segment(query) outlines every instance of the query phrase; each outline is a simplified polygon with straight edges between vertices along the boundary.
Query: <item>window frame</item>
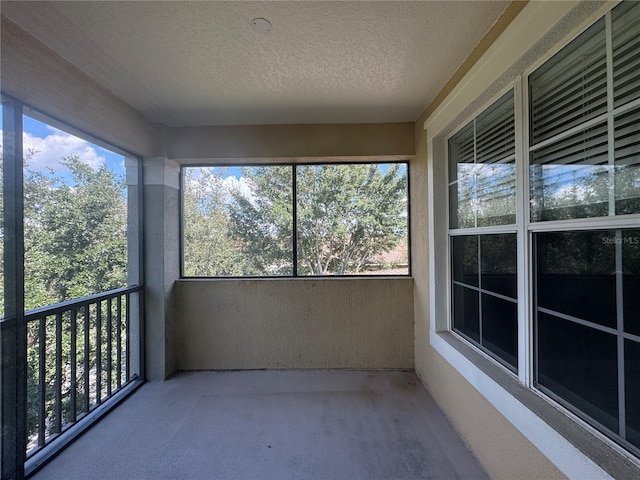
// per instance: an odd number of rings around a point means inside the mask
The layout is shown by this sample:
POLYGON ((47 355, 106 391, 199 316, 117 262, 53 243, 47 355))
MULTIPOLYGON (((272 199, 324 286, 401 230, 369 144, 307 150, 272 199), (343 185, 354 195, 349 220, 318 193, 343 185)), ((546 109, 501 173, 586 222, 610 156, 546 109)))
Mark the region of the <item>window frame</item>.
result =
POLYGON ((355 159, 330 158, 326 159, 311 158, 281 159, 262 159, 258 162, 253 159, 245 159, 245 161, 232 160, 201 162, 180 162, 180 223, 179 227, 180 239, 180 279, 241 280, 313 279, 342 278, 356 279, 361 278, 412 278, 411 229, 411 179, 410 175, 411 163, 411 158, 407 156, 384 156, 382 157, 355 159), (298 167, 334 165, 384 165, 397 164, 404 165, 406 169, 406 180, 407 198, 406 203, 407 225, 407 234, 406 238, 408 262, 406 274, 377 275, 373 274, 358 274, 304 275, 298 273, 297 230, 296 226, 297 210, 297 193, 296 171, 298 167), (292 172, 292 250, 291 254, 292 262, 292 274, 288 275, 220 276, 185 276, 185 228, 184 195, 184 170, 190 168, 232 168, 251 167, 290 167, 292 172))
MULTIPOLYGON (((456 99, 427 118, 424 125, 427 135, 429 207, 429 237, 430 329, 429 344, 441 355, 516 427, 564 472, 583 472, 572 475, 584 478, 586 472, 606 474, 598 465, 606 466, 606 472, 636 472, 640 465, 640 457, 607 436, 570 410, 533 386, 533 254, 533 235, 539 231, 549 231, 622 228, 639 227, 640 214, 626 214, 611 218, 600 217, 531 223, 529 203, 529 158, 528 77, 531 73, 615 7, 615 3, 585 9, 569 5, 562 15, 571 11, 574 17, 564 22, 549 17, 532 5, 527 14, 548 24, 540 30, 540 41, 533 41, 516 56, 509 56, 513 50, 506 39, 501 39, 499 47, 508 53, 506 62, 495 55, 482 59, 478 65, 504 64, 503 74, 478 79, 481 87, 475 84, 464 84, 456 99), (515 84, 516 134, 516 218, 518 246, 519 364, 517 380, 497 361, 452 331, 451 305, 452 297, 449 204, 448 139, 494 102, 511 84, 515 84), (557 450, 576 448, 574 457, 558 455, 557 450), (447 202, 445 212, 439 212, 433 205, 447 202), (566 418, 571 420, 578 428, 566 428, 566 418), (602 451, 610 452, 608 458, 602 451)), ((481 234, 479 229, 458 233, 481 234)))

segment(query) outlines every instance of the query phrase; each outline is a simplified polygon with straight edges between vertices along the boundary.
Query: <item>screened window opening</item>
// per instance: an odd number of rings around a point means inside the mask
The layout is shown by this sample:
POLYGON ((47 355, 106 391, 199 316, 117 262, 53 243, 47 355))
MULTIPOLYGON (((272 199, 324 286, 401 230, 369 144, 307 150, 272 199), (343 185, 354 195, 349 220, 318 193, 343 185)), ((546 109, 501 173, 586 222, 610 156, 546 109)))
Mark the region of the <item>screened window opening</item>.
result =
POLYGON ((351 164, 183 167, 183 275, 189 277, 229 277, 361 275, 409 275, 408 214, 408 165, 404 163, 381 163, 377 164, 351 164))
POLYGON ((65 132, 32 116, 23 115, 23 128, 24 159, 23 166, 24 188, 24 205, 25 309, 28 310, 127 286, 128 251, 127 246, 128 212, 128 194, 124 156, 65 132))

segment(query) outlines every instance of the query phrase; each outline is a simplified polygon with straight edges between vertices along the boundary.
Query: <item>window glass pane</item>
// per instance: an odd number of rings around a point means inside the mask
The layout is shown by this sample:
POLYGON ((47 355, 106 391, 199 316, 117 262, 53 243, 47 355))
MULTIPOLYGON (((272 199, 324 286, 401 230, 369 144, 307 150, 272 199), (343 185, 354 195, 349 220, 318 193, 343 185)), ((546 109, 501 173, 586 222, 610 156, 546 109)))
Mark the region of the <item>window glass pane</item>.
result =
POLYGON ((453 279, 455 281, 464 283, 468 285, 479 286, 478 275, 478 236, 454 236, 452 240, 453 279))
POLYGON ((25 310, 126 286, 127 282, 127 188, 125 182, 124 157, 28 116, 23 116, 24 174, 25 310))
POLYGON ((476 157, 478 163, 490 164, 502 161, 515 155, 515 111, 513 93, 514 92, 510 91, 499 99, 476 118, 476 157))
MULTIPOLYGON (((469 166, 472 168, 460 170, 457 183, 452 184, 449 188, 450 227, 451 228, 470 228, 475 227, 476 218, 475 213, 477 201, 475 199, 475 176, 473 173, 474 164, 469 166)), ((457 166, 461 167, 464 165, 460 164, 457 166)))
POLYGON ((479 301, 478 292, 458 285, 453 285, 453 328, 476 342, 480 342, 479 305, 479 301))
POLYGON ((601 19, 559 52, 529 76, 530 100, 530 142, 534 145, 602 114, 607 111, 606 70, 606 48, 604 19, 601 19))
POLYGON ((594 231, 590 232, 562 232, 542 233, 536 234, 536 256, 537 260, 536 279, 537 306, 613 328, 617 326, 616 313, 615 244, 615 233, 611 231, 594 231))
POLYGON ((477 226, 489 226, 514 224, 516 219, 515 212, 515 181, 516 169, 514 161, 509 163, 477 164, 476 181, 477 198, 474 204, 477 220, 477 226))
POLYGON ((618 412, 616 336, 550 315, 539 312, 537 318, 537 383, 595 420, 612 431, 617 433, 619 429, 618 412))
POLYGON ((625 359, 625 401, 626 423, 626 436, 628 441, 640 449, 640 350, 640 343, 626 339, 624 343, 625 359))
MULTIPOLYGON (((640 230, 628 230, 622 232, 621 238, 622 258, 623 288, 624 322, 626 332, 640 336, 640 230)), ((640 383, 640 377, 638 377, 638 383, 640 383)))
POLYGON ((514 298, 517 298, 517 278, 516 274, 517 252, 517 240, 515 234, 498 234, 494 235, 484 235, 480 236, 481 242, 481 281, 482 289, 490 291, 514 298))
POLYGON ((449 139, 449 182, 453 182, 460 179, 461 176, 468 176, 475 161, 475 145, 474 122, 470 122, 457 133, 449 139))
POLYGON ((189 276, 269 276, 292 275, 292 239, 293 233, 292 218, 292 168, 288 166, 254 167, 190 167, 183 170, 184 249, 184 275, 189 276))
POLYGON ((359 274, 397 275, 408 274, 408 196, 406 164, 331 164, 300 166, 296 167, 297 239, 298 275, 350 275, 359 274))
POLYGON ((638 26, 640 22, 640 4, 636 2, 623 2, 612 11, 613 49, 614 97, 615 106, 617 107, 640 97, 640 35, 638 35, 638 26))
POLYGON ((615 190, 616 214, 627 214, 640 213, 640 109, 636 109, 615 118, 615 190))
POLYGON ((606 122, 595 127, 584 130, 531 153, 530 179, 531 199, 531 221, 557 220, 603 216, 608 215, 609 205, 609 172, 606 122))
POLYGON ((450 189, 449 194, 450 228, 464 228, 510 224, 515 223, 515 124, 513 91, 511 91, 499 99, 449 140, 449 171, 450 189))
POLYGON ((486 294, 482 294, 482 326, 483 334, 482 345, 515 369, 517 369, 517 303, 505 300, 486 294))

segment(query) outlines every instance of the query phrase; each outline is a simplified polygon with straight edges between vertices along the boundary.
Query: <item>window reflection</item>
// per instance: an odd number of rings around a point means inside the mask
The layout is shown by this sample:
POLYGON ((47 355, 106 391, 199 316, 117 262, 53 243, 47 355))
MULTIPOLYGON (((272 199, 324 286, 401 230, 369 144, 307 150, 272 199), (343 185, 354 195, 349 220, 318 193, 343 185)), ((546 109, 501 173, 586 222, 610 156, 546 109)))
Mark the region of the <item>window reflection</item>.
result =
POLYGON ((559 165, 555 164, 535 165, 530 166, 531 192, 531 221, 543 221, 608 216, 610 201, 615 201, 615 214, 640 213, 640 163, 633 165, 559 165))
POLYGON ((515 223, 515 163, 487 164, 468 164, 458 163, 457 168, 458 183, 451 189, 452 201, 452 219, 456 219, 458 228, 510 224, 515 223))

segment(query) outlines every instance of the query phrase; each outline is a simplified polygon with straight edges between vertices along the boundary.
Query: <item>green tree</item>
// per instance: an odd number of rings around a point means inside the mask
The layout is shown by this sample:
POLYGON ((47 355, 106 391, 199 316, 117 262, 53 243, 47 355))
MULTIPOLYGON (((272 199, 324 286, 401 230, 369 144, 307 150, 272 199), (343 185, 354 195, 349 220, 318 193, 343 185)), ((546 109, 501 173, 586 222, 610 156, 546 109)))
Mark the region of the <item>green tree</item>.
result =
MULTIPOLYGON (((358 273, 368 268, 377 256, 396 247, 407 235, 407 176, 400 164, 392 164, 385 172, 377 165, 355 165, 322 165, 297 167, 296 181, 298 270, 300 274, 317 275, 358 273)), ((292 230, 291 169, 287 167, 243 168, 243 174, 253 187, 251 199, 237 191, 229 208, 233 225, 232 234, 240 243, 246 258, 250 258, 258 273, 274 269, 279 272, 290 268, 292 230)))
POLYGON ((293 274, 292 256, 293 224, 292 167, 275 167, 242 167, 242 174, 246 178, 251 189, 251 196, 247 195, 239 189, 230 192, 232 200, 227 206, 231 222, 230 233, 237 243, 245 260, 244 275, 289 275, 293 274))
POLYGON ((127 208, 124 178, 103 166, 95 170, 85 164, 76 156, 70 156, 60 162, 72 172, 70 180, 52 171, 48 174, 26 170, 24 184, 25 280, 25 308, 29 309, 126 286, 127 248, 127 208))
MULTIPOLYGON (((95 170, 81 161, 77 156, 69 156, 60 161, 71 173, 65 176, 52 170, 46 173, 29 170, 27 161, 24 180, 25 306, 27 310, 126 286, 127 258, 127 205, 124 178, 103 166, 95 170)), ((30 321, 27 326, 27 427, 30 446, 35 440, 38 427, 39 393, 40 389, 39 374, 44 369, 45 427, 50 434, 55 426, 56 346, 57 321, 54 315, 42 321, 30 321), (41 335, 45 339, 44 364, 41 364, 39 356, 41 335)), ((89 349, 79 340, 76 347, 77 410, 82 411, 83 392, 93 388, 83 383, 84 363, 86 358, 93 379, 98 359, 95 347, 98 335, 104 345, 108 328, 104 321, 99 330, 96 323, 96 306, 92 308, 88 319, 83 310, 77 311, 77 334, 80 339, 85 327, 90 331, 89 349)), ((62 423, 70 422, 71 400, 71 314, 67 311, 60 320, 62 343, 61 357, 62 423)), ((106 383, 107 352, 104 348, 101 352, 102 369, 99 373, 106 383)), ((123 322, 120 318, 112 323, 110 335, 114 337, 117 331, 116 322, 123 322)), ((103 318, 107 318, 108 306, 105 301, 100 307, 103 318)), ((116 319, 116 306, 111 304, 111 316, 116 319)), ((106 392, 103 382, 103 397, 106 392)))
POLYGON ((226 212, 225 200, 228 194, 220 174, 217 170, 205 168, 190 168, 185 170, 183 199, 184 225, 184 262, 185 276, 238 276, 244 273, 244 261, 240 251, 230 236, 229 231, 229 218, 226 212))

